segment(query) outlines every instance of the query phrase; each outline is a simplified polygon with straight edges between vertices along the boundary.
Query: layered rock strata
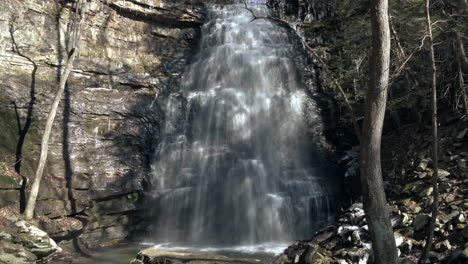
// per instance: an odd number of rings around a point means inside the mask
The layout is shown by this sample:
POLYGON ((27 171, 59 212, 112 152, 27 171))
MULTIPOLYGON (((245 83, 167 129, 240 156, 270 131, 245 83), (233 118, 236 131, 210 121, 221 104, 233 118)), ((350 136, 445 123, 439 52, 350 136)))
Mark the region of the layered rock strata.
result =
MULTIPOLYGON (((145 177, 149 168, 149 162, 159 139, 159 128, 164 121, 164 113, 158 106, 158 97, 164 96, 177 79, 196 44, 203 17, 203 7, 194 1, 181 3, 155 0, 102 0, 90 2, 85 22, 82 28, 81 48, 68 82, 65 94, 55 121, 50 143, 48 161, 37 204, 36 213, 41 227, 64 246, 69 245, 77 238, 84 249, 93 248, 113 244, 127 237, 139 225, 144 207, 144 190, 148 187, 145 177)), ((0 137, 0 206, 10 206, 19 210, 23 208, 29 185, 32 179, 39 154, 40 142, 46 117, 55 92, 66 55, 71 23, 74 15, 73 1, 5 0, 0 3, 0 90, 0 122, 2 126, 0 137)))

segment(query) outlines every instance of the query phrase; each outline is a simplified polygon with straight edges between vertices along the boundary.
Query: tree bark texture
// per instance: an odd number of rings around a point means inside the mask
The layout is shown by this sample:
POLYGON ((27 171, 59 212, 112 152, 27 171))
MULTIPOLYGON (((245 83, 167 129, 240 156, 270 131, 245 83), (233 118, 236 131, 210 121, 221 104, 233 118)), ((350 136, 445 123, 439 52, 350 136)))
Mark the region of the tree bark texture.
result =
POLYGON ((458 60, 458 71, 459 87, 462 99, 463 106, 465 111, 465 117, 468 121, 468 98, 466 93, 466 89, 464 83, 464 76, 463 78, 464 73, 468 73, 468 59, 465 55, 465 53, 463 41, 462 37, 460 33, 456 33, 456 47, 455 49, 457 54, 458 60))
POLYGON ((28 199, 24 215, 27 220, 32 219, 34 215, 34 210, 46 162, 48 153, 48 145, 54 121, 60 101, 63 95, 68 77, 73 67, 73 64, 78 52, 80 35, 81 25, 84 20, 86 5, 85 6, 87 0, 79 0, 76 5, 76 18, 74 28, 69 36, 72 44, 70 49, 65 67, 61 75, 60 74, 59 86, 50 109, 47 119, 44 132, 41 143, 41 149, 39 161, 35 176, 28 199))
POLYGON ((387 94, 389 78, 390 54, 390 33, 388 13, 388 0, 371 0, 371 7, 372 41, 372 51, 370 63, 370 78, 366 101, 365 118, 362 133, 360 165, 361 177, 361 184, 364 208, 371 238, 374 255, 374 263, 379 264, 397 264, 397 250, 393 230, 391 225, 382 177, 381 162, 381 138, 387 98, 387 94))

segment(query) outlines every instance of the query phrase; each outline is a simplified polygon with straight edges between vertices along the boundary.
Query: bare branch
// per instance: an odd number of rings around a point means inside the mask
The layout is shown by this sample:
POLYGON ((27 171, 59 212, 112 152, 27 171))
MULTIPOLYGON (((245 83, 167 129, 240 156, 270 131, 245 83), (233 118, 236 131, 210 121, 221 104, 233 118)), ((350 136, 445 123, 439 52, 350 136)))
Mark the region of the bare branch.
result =
POLYGON ((423 48, 426 38, 430 36, 429 35, 425 35, 421 41, 421 45, 419 46, 419 50, 421 50, 423 48))

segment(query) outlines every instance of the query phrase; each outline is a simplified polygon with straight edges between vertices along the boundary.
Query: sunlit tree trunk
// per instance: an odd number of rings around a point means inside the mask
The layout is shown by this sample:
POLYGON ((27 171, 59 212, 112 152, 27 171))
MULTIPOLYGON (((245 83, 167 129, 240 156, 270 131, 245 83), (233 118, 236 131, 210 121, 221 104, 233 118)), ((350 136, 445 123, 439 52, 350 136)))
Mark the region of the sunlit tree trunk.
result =
POLYGON ((26 219, 32 219, 40 185, 43 175, 48 153, 48 145, 54 121, 60 101, 63 95, 66 83, 69 75, 73 67, 73 64, 78 52, 81 26, 85 18, 86 4, 86 0, 79 0, 76 4, 76 18, 74 22, 74 27, 69 36, 71 43, 68 53, 68 57, 62 74, 60 75, 59 86, 50 109, 47 119, 44 132, 41 143, 41 149, 39 161, 35 176, 28 199, 24 215, 26 219))

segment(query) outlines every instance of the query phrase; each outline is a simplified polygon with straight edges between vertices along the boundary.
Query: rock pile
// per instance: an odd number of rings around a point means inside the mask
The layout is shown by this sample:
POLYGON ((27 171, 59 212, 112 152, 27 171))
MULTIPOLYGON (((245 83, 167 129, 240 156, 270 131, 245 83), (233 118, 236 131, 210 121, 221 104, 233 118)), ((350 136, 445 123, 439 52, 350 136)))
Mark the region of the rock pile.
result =
POLYGON ((38 228, 34 225, 21 219, 21 216, 14 210, 8 207, 0 208, 0 263, 12 263, 16 264, 23 263, 35 263, 49 260, 57 253, 62 251, 62 248, 58 247, 54 240, 49 237, 47 233, 38 228))
MULTIPOLYGON (((388 196, 390 214, 399 256, 402 263, 416 263, 425 244, 425 239, 430 218, 433 199, 432 194, 431 177, 433 173, 430 150, 431 136, 421 136, 421 132, 413 131, 407 131, 408 135, 386 136, 384 143, 385 154, 383 160, 386 191, 388 196), (390 145, 386 149, 385 144, 390 145)), ((468 158, 468 128, 450 126, 440 127, 441 147, 439 177, 440 200, 439 213, 436 223, 433 246, 429 256, 430 263, 468 263, 468 228, 466 224, 468 215, 468 199, 467 195, 468 177, 468 171, 465 165, 468 158)), ((315 234, 311 240, 297 242, 290 246, 273 264, 300 263, 338 263, 342 264, 351 263, 367 263, 372 260, 372 250, 364 212, 360 203, 355 203, 340 215, 338 223, 324 228, 315 234)))

